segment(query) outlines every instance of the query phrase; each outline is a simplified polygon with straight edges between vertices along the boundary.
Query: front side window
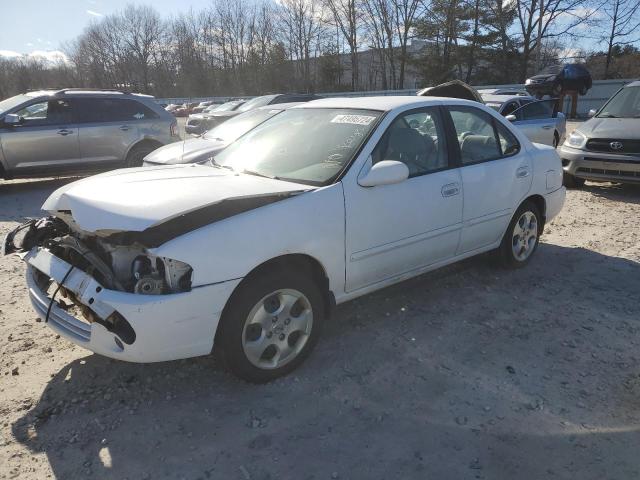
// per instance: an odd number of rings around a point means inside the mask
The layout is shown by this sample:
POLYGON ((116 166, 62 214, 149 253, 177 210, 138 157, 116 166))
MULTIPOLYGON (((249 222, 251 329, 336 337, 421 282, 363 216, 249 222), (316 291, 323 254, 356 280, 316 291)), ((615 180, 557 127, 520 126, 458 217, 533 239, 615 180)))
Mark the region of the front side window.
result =
POLYGON ((514 112, 517 118, 517 120, 522 121, 542 119, 547 119, 555 117, 555 108, 556 100, 544 100, 540 101, 530 102, 514 112))
POLYGON ((40 126, 62 124, 74 122, 71 106, 67 100, 56 99, 29 105, 15 112, 18 115, 22 118, 22 124, 26 126, 40 126))
POLYGON ((240 138, 216 156, 211 165, 230 168, 238 172, 314 185, 328 184, 347 167, 375 126, 382 112, 370 110, 322 108, 294 108, 276 115, 240 138))
POLYGON ((502 112, 502 115, 505 116, 512 114, 513 112, 519 108, 519 107, 518 103, 514 101, 510 101, 505 106, 502 112))
POLYGON ((374 164, 384 160, 393 160, 405 163, 409 169, 410 177, 418 176, 443 169, 448 167, 448 161, 445 143, 445 136, 443 123, 436 107, 416 110, 401 115, 392 122, 376 146, 372 154, 372 160, 374 164))

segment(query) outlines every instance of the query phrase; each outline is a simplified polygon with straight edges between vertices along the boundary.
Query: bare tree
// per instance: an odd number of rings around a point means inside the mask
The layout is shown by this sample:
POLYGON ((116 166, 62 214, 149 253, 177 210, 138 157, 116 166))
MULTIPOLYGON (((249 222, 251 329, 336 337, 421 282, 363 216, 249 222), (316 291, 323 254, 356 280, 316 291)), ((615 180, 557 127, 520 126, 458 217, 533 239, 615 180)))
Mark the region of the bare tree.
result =
MULTIPOLYGON (((410 33, 414 27, 415 21, 418 15, 422 12, 423 0, 392 0, 395 11, 395 15, 397 36, 400 47, 400 68, 397 88, 404 89, 405 68, 407 60, 407 48, 410 37, 410 33)), ((450 0, 453 4, 455 0, 450 0)))
POLYGON ((609 0, 604 2, 599 10, 605 15, 608 28, 606 39, 607 43, 607 50, 604 75, 604 79, 609 78, 613 53, 615 48, 636 43, 640 37, 638 30, 640 26, 640 19, 638 14, 640 7, 640 0, 609 0))
POLYGON ((522 82, 526 78, 532 54, 536 48, 541 46, 546 39, 554 39, 565 36, 575 36, 576 28, 590 21, 597 10, 589 8, 592 0, 516 0, 517 23, 522 47, 522 57, 519 80, 522 82))
POLYGON ((359 84, 358 53, 359 29, 359 22, 361 18, 361 14, 356 0, 325 0, 329 11, 331 14, 331 20, 341 32, 345 39, 349 47, 349 53, 351 61, 351 87, 352 91, 357 91, 359 84))

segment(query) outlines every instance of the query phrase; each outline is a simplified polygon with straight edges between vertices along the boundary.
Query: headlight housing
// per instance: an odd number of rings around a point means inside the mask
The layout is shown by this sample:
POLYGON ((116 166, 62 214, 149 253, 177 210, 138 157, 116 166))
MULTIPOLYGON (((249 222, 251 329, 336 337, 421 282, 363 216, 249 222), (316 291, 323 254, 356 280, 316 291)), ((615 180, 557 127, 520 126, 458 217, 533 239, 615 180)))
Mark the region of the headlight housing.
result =
POLYGON ((575 148, 583 148, 586 143, 586 138, 583 134, 576 130, 575 130, 566 138, 565 145, 575 148))
POLYGON ((531 79, 526 79, 525 84, 526 85, 528 85, 532 83, 531 79))

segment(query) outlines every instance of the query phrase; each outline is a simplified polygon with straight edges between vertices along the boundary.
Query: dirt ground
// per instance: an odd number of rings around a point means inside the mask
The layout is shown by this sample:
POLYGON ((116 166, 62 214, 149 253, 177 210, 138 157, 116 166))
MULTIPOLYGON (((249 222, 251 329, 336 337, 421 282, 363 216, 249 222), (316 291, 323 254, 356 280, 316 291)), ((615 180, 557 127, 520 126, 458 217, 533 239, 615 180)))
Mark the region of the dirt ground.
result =
MULTIPOLYGON (((264 386, 251 386, 235 379, 210 358, 144 365, 122 363, 94 355, 61 339, 36 318, 27 298, 21 262, 16 257, 0 258, 0 478, 180 479, 628 479, 640 477, 640 354, 638 350, 640 322, 640 187, 589 184, 582 190, 569 192, 564 211, 547 228, 538 251, 529 267, 516 271, 497 270, 484 255, 339 306, 314 353, 301 368, 288 377, 264 386)), ((39 215, 39 207, 50 192, 70 179, 0 182, 0 235, 26 217, 39 215)))

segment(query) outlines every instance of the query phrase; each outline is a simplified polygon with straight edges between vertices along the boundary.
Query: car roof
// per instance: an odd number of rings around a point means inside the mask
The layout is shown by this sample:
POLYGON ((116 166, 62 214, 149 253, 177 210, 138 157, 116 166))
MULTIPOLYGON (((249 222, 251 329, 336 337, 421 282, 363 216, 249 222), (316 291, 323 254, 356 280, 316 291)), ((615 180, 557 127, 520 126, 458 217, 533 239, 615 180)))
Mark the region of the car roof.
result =
POLYGON ((401 96, 369 96, 367 97, 335 97, 319 99, 305 103, 295 108, 346 108, 388 111, 405 106, 410 106, 414 104, 417 106, 428 105, 430 104, 435 105, 445 102, 451 104, 482 105, 477 102, 466 100, 444 97, 401 96))

